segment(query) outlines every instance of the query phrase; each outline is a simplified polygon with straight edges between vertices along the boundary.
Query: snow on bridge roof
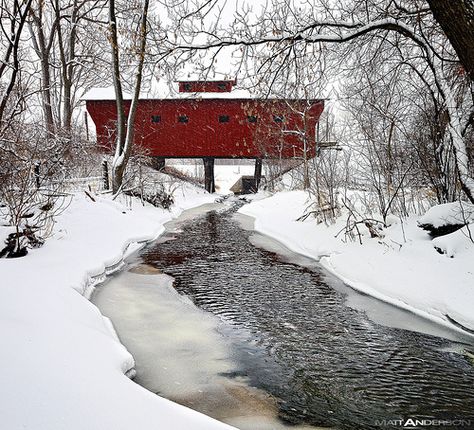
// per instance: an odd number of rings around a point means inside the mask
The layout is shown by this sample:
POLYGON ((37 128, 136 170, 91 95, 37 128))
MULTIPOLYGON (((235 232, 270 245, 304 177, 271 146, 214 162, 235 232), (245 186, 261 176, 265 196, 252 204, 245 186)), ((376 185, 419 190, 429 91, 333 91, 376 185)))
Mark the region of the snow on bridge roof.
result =
MULTIPOLYGON (((253 94, 248 90, 241 88, 232 89, 232 92, 178 92, 178 90, 170 87, 166 84, 162 84, 155 88, 149 92, 140 94, 140 100, 169 100, 215 99, 276 99, 283 99, 283 97, 279 97, 275 95, 270 95, 267 97, 257 94, 253 94)), ((81 99, 86 101, 115 100, 115 92, 113 86, 103 87, 92 88, 83 95, 81 99)), ((132 97, 130 93, 124 92, 123 96, 125 100, 131 100, 132 97)), ((326 98, 318 98, 316 99, 311 99, 312 102, 327 100, 326 98)), ((287 99, 290 100, 297 100, 295 99, 287 99)))
MULTIPOLYGON (((232 92, 201 92, 189 93, 176 91, 166 86, 149 93, 143 93, 139 96, 141 100, 152 99, 251 99, 262 98, 258 96, 253 95, 247 90, 241 88, 233 89, 232 92)), ((110 86, 111 87, 93 88, 88 91, 82 96, 82 100, 115 100, 115 93, 114 88, 110 86)), ((124 92, 124 99, 130 101, 132 97, 131 94, 124 92)))

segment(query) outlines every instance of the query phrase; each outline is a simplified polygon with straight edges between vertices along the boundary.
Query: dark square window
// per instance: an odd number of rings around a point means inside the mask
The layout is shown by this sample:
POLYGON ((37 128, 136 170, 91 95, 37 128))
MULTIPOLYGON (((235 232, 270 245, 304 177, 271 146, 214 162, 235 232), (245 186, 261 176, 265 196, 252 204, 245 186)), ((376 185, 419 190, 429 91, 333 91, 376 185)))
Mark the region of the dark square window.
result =
POLYGON ((225 91, 227 87, 225 83, 218 83, 217 86, 218 89, 223 91, 224 89, 225 91))
POLYGON ((159 115, 152 115, 151 118, 151 122, 153 123, 157 123, 161 122, 161 116, 159 115))
POLYGON ((228 115, 220 115, 219 118, 219 122, 222 123, 226 123, 230 121, 230 119, 228 115))
POLYGON ((274 122, 280 123, 284 122, 284 117, 280 115, 275 115, 273 116, 274 122))
POLYGON ((247 121, 250 123, 256 123, 257 121, 257 117, 253 115, 249 115, 248 117, 247 115, 247 121))
POLYGON ((179 117, 178 115, 178 123, 188 123, 189 119, 188 116, 184 115, 180 115, 179 117))
POLYGON ((184 83, 183 86, 184 91, 191 91, 192 87, 190 83, 184 83))

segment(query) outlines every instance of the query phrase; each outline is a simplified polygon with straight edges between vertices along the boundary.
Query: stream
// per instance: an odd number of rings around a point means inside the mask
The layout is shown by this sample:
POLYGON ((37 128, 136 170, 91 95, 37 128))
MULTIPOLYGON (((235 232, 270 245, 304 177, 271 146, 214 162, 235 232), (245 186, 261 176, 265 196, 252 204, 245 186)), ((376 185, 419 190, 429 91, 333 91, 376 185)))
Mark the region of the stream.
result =
POLYGON ((97 288, 92 300, 113 323, 121 340, 135 358, 137 374, 135 381, 149 390, 244 430, 335 428, 346 429, 398 428, 391 420, 408 419, 458 420, 448 428, 474 428, 474 365, 463 351, 473 349, 473 337, 464 336, 355 291, 324 271, 317 262, 292 252, 277 242, 252 231, 252 220, 235 212, 243 204, 234 198, 186 212, 179 219, 167 224, 166 233, 127 261, 125 269, 97 288))

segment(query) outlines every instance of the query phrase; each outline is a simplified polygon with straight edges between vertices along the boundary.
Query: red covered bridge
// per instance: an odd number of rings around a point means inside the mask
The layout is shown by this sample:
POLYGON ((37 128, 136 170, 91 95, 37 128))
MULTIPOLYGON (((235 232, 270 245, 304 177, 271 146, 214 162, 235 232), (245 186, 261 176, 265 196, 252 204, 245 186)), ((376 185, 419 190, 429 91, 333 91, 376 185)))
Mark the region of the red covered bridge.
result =
MULTIPOLYGON (((148 155, 158 158, 163 166, 165 158, 203 158, 206 175, 206 190, 214 191, 213 167, 215 158, 239 158, 256 159, 256 186, 260 179, 262 158, 313 158, 316 153, 316 125, 324 107, 323 100, 258 99, 240 96, 232 91, 235 81, 225 80, 221 81, 179 81, 179 91, 174 98, 152 99, 140 99, 135 120, 134 143, 145 148, 148 155)), ((115 143, 116 106, 113 98, 97 94, 93 97, 85 97, 87 109, 96 126, 98 144, 106 150, 112 150, 115 143)))

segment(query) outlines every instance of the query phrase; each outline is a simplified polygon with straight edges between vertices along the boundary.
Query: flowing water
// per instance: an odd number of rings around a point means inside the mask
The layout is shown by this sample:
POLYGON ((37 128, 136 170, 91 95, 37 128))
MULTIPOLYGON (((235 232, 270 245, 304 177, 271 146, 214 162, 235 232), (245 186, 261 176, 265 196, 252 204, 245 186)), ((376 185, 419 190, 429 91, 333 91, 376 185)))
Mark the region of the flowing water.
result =
POLYGON ((458 420, 456 428, 474 428, 474 367, 463 351, 472 348, 472 339, 439 327, 416 316, 355 292, 324 272, 316 262, 293 253, 274 242, 244 228, 246 219, 235 215, 236 202, 207 208, 212 210, 168 225, 166 234, 146 248, 129 263, 128 269, 99 288, 93 299, 103 313, 111 318, 122 341, 137 360, 137 382, 156 393, 243 429, 255 430, 289 428, 304 429, 327 427, 342 429, 363 429, 380 428, 383 421, 402 419, 429 419, 458 420))

